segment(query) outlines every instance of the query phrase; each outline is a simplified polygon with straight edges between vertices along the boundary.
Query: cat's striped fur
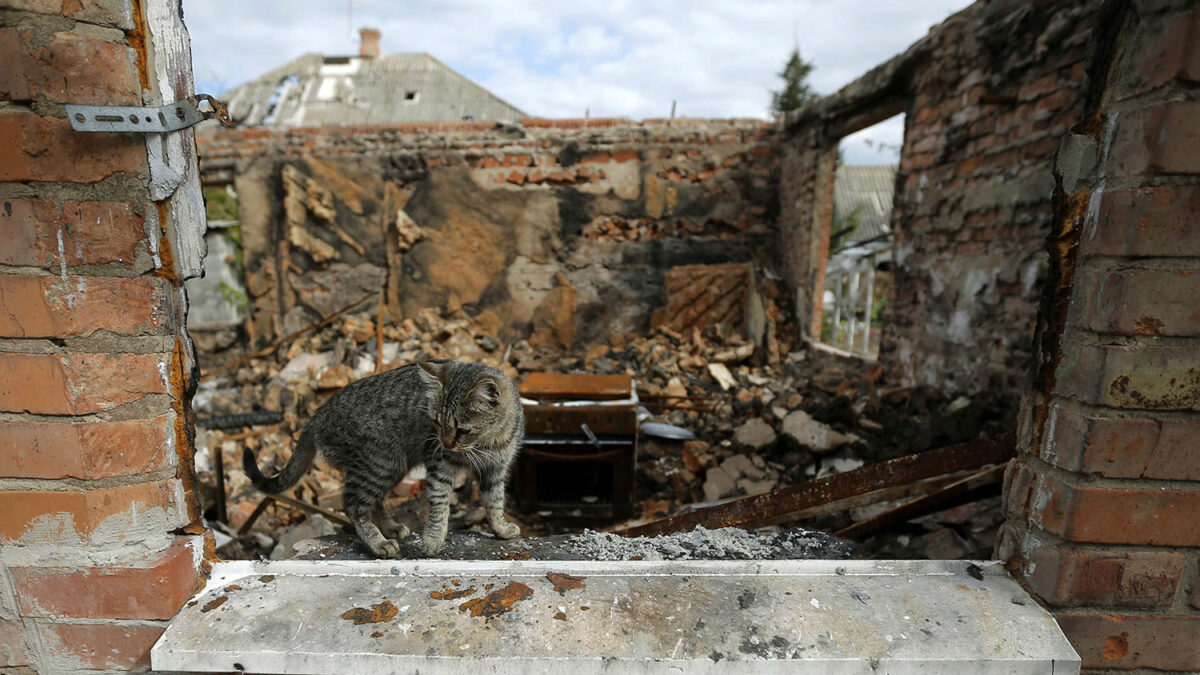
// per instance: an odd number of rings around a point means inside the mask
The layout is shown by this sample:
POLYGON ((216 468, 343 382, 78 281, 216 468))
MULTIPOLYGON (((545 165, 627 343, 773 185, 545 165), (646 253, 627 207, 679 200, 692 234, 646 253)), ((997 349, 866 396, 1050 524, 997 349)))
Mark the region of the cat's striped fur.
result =
POLYGON ((519 396, 511 381, 496 369, 483 365, 446 361, 424 361, 359 380, 341 389, 317 410, 303 432, 290 461, 276 477, 264 477, 248 448, 243 455, 243 468, 258 489, 275 494, 294 486, 311 465, 318 448, 329 463, 345 472, 343 507, 363 542, 379 557, 395 557, 400 552, 397 540, 408 536, 407 528, 393 521, 381 504, 383 499, 413 466, 426 465, 428 512, 420 547, 427 556, 440 552, 446 536, 453 479, 460 466, 471 466, 480 479, 481 494, 489 523, 496 535, 504 540, 517 536, 520 528, 504 519, 505 487, 509 470, 524 437, 524 418, 519 396))

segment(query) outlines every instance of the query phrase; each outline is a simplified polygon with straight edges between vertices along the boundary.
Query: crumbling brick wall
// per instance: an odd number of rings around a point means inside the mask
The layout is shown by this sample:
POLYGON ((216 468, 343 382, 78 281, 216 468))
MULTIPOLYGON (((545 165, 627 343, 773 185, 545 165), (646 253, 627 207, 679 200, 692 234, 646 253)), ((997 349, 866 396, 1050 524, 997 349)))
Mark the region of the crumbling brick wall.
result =
POLYGON ((0 170, 0 461, 0 670, 51 672, 148 668, 150 647, 200 581, 205 547, 194 493, 189 409, 192 351, 183 327, 186 308, 181 279, 197 272, 201 252, 188 244, 204 231, 193 210, 200 203, 192 133, 170 134, 165 150, 188 175, 168 193, 150 186, 159 173, 148 162, 145 136, 129 134, 78 134, 70 128, 62 104, 158 105, 190 94, 190 61, 176 3, 98 0, 84 3, 8 2, 0 12, 0 134, 4 147, 0 170))
POLYGON ((1005 497, 1008 516, 998 553, 1011 561, 1014 573, 1051 607, 1088 670, 1200 671, 1200 283, 1200 89, 1200 9, 1188 2, 1105 2, 1095 57, 1088 67, 1087 110, 1060 148, 1047 295, 1039 321, 1037 383, 1023 401, 1018 460, 1008 472, 1005 497))
POLYGON ((778 207, 771 126, 755 120, 527 120, 518 127, 476 122, 416 124, 353 128, 316 128, 275 131, 251 129, 201 134, 202 173, 207 184, 234 184, 239 197, 251 314, 247 325, 255 344, 291 331, 386 284, 391 317, 410 316, 424 306, 467 311, 507 339, 533 335, 567 348, 603 342, 609 334, 647 331, 652 310, 663 303, 665 271, 679 265, 746 262, 777 268, 774 227, 778 207))
POLYGON ((1005 392, 1015 401, 1031 365, 1031 345, 1046 260, 1043 243, 1050 230, 1053 159, 1058 139, 1077 121, 1084 62, 1098 2, 1044 3, 1004 0, 976 3, 937 26, 907 50, 836 93, 790 116, 781 155, 781 231, 787 281, 810 336, 820 336, 821 299, 832 209, 831 196, 836 145, 843 136, 902 112, 907 116, 893 209, 895 292, 884 312, 880 358, 893 382, 930 385, 951 393, 1005 392))

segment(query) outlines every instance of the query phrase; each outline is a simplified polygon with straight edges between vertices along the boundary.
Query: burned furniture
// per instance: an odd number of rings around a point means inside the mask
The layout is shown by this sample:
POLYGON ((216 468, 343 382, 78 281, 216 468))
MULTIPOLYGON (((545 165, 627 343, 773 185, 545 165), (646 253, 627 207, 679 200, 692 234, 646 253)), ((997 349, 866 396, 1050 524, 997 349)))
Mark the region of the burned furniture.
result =
POLYGON ((523 512, 536 512, 551 518, 598 522, 626 519, 632 517, 637 438, 636 408, 638 401, 633 379, 625 375, 558 374, 537 373, 527 376, 520 387, 526 417, 527 433, 524 447, 516 463, 514 490, 516 503, 523 512))

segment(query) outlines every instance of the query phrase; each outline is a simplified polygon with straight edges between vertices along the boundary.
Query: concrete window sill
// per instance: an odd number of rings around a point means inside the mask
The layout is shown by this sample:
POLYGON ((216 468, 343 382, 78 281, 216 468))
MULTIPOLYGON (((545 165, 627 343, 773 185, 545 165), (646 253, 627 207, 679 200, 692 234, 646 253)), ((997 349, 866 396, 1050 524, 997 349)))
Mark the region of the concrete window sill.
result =
POLYGON ((659 562, 525 561, 394 561, 236 561, 217 563, 207 588, 176 616, 151 653, 155 671, 286 673, 458 673, 467 672, 572 673, 727 673, 732 665, 735 672, 892 673, 1078 673, 1080 661, 1053 618, 995 563, 956 561, 736 561, 659 562))

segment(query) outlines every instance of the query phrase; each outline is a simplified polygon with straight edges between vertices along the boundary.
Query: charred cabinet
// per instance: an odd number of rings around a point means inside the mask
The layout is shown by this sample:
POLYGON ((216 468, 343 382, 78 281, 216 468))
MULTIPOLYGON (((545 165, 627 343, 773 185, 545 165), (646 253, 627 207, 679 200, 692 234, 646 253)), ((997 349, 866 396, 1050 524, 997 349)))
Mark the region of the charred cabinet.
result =
POLYGON ((517 460, 514 487, 517 505, 525 512, 539 512, 553 518, 599 521, 622 520, 632 517, 634 479, 637 445, 636 392, 632 377, 621 375, 550 374, 530 374, 520 386, 521 395, 527 401, 524 407, 527 427, 525 445, 517 460))

